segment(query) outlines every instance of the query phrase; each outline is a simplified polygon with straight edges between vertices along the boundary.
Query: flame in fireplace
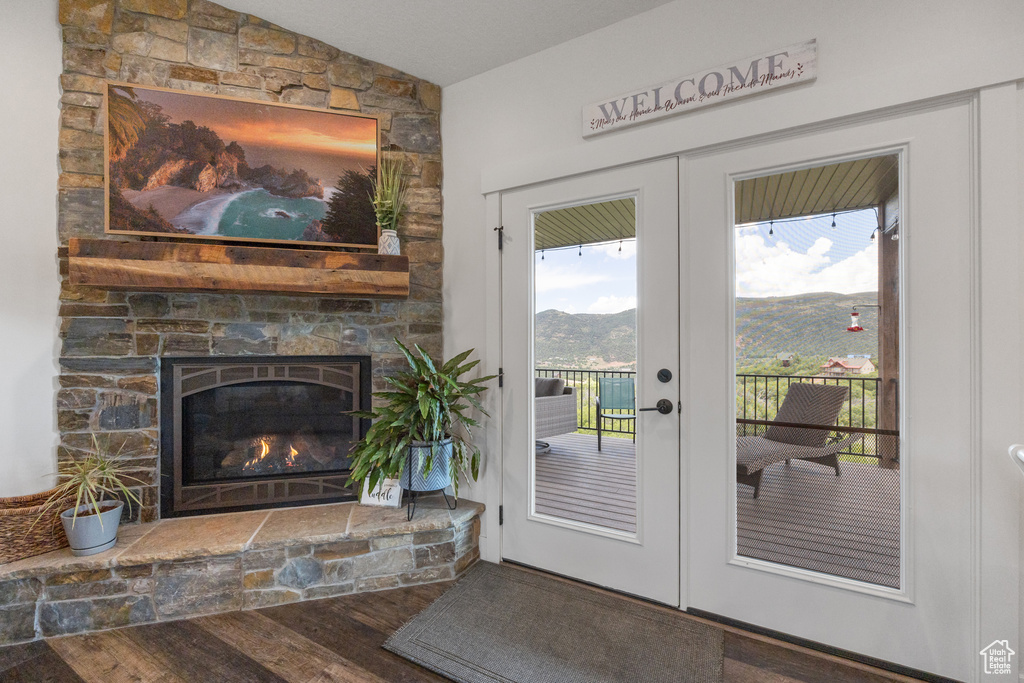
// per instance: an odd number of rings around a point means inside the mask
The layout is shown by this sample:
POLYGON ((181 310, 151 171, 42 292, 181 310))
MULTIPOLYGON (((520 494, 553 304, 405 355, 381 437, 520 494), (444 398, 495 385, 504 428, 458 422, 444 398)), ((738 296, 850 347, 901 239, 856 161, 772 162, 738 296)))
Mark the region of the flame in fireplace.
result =
POLYGON ((285 461, 286 466, 289 467, 295 466, 297 464, 295 459, 299 452, 295 449, 293 445, 289 444, 290 453, 286 456, 285 461))
POLYGON ((250 470, 257 467, 267 456, 270 451, 270 446, 266 438, 261 438, 259 441, 259 445, 261 449, 260 453, 252 458, 244 464, 243 471, 250 470))

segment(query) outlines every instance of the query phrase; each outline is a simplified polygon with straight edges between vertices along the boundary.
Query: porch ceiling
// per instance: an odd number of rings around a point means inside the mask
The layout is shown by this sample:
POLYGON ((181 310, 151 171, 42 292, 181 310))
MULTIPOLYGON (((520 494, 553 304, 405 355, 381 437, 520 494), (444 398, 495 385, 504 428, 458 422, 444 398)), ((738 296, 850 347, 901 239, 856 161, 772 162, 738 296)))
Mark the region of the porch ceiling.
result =
POLYGON ((737 183, 735 198, 736 224, 742 224, 868 208, 882 203, 897 191, 898 171, 898 156, 890 155, 851 161, 744 180, 737 183))
POLYGON ((535 217, 535 244, 537 250, 607 242, 634 238, 636 234, 635 225, 635 202, 633 198, 620 199, 559 209, 540 213, 535 217))
MULTIPOLYGON (((823 214, 875 207, 896 193, 898 185, 898 158, 895 154, 850 161, 749 179, 738 182, 736 188, 736 223, 741 224, 823 214)), ((635 238, 635 202, 633 198, 621 199, 541 212, 535 218, 536 250, 543 250, 635 238)))

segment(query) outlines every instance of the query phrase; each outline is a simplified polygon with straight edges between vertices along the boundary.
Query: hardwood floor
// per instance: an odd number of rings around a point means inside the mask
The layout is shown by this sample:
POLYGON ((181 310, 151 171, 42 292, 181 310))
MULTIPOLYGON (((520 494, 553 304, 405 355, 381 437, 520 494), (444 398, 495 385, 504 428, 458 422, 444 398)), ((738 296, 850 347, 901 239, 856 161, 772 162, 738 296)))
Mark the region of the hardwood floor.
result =
MULTIPOLYGON (((211 683, 314 682, 435 682, 447 680, 380 648, 390 634, 437 598, 452 584, 446 582, 281 606, 115 630, 0 648, 0 682, 48 683, 193 682, 211 683)), ((795 646, 721 626, 725 634, 725 683, 828 683, 902 681, 913 680, 795 646)), ((695 618, 666 608, 681 619, 695 618)))

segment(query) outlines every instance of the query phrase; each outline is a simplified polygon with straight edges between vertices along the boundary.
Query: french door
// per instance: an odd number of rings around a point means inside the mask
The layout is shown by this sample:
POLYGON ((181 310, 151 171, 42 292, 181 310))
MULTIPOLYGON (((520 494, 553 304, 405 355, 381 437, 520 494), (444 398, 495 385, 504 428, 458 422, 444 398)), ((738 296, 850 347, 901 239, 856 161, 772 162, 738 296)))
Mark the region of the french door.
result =
MULTIPOLYGON (((690 368, 683 398, 683 451, 690 482, 685 502, 690 520, 687 607, 921 670, 965 680, 971 678, 978 659, 972 636, 972 430, 976 429, 973 407, 972 284, 971 111, 966 103, 694 156, 683 162, 685 250, 681 252, 685 309, 690 314, 682 363, 690 368), (738 188, 751 178, 783 178, 790 172, 879 158, 890 161, 898 174, 898 197, 889 208, 899 212, 898 229, 882 220, 871 236, 896 254, 888 267, 898 273, 899 320, 891 330, 890 374, 900 379, 889 387, 899 406, 886 431, 862 432, 834 470, 800 459, 765 466, 759 492, 737 480, 738 424, 742 409, 737 347, 753 342, 741 316, 737 276, 743 239, 754 238, 765 262, 787 249, 789 259, 826 258, 840 238, 826 225, 819 247, 793 248, 799 223, 768 222, 772 213, 761 216, 763 224, 737 231, 745 199, 738 188), (872 465, 865 443, 888 438, 890 448, 872 465)), ((892 305, 860 294, 842 307, 798 310, 794 299, 778 299, 814 326, 823 315, 854 332, 840 339, 858 338, 859 328, 882 324, 892 305), (856 305, 863 325, 850 321, 850 303, 856 305)), ((810 385, 841 384, 828 373, 864 367, 864 360, 843 355, 821 364, 820 376, 800 380, 810 385)), ((767 403, 777 383, 748 394, 767 403)), ((862 386, 844 378, 858 397, 862 386)), ((792 266, 791 278, 802 277, 799 265, 792 266)), ((794 185, 788 201, 801 201, 794 185)), ((766 360, 780 369, 781 355, 766 360)))
POLYGON ((671 158, 501 194, 501 215, 503 228, 502 279, 503 558, 674 606, 679 605, 679 450, 678 163, 671 158))

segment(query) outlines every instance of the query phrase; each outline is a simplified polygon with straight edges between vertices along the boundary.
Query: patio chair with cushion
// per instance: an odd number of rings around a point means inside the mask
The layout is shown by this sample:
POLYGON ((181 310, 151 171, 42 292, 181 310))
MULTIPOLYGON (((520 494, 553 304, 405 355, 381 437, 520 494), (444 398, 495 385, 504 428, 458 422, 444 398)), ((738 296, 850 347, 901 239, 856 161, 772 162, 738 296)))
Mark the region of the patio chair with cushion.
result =
POLYGON ((578 430, 578 419, 575 389, 567 386, 562 378, 546 378, 536 377, 535 382, 535 430, 536 448, 538 452, 547 452, 550 448, 549 443, 539 440, 547 437, 574 432, 578 430))
POLYGON ((773 464, 794 459, 804 460, 834 468, 837 477, 841 475, 838 454, 849 449, 853 444, 863 438, 863 434, 851 434, 842 439, 829 440, 830 427, 834 426, 849 393, 849 387, 806 383, 792 383, 773 422, 820 426, 816 428, 771 425, 761 436, 737 436, 737 482, 754 487, 753 498, 758 497, 762 473, 765 468, 773 464))
MULTIPOLYGON (((602 447, 602 424, 604 419, 633 420, 635 425, 635 380, 631 377, 600 377, 598 381, 597 414, 597 430, 598 452, 602 447)), ((632 436, 635 443, 635 428, 632 436)))

